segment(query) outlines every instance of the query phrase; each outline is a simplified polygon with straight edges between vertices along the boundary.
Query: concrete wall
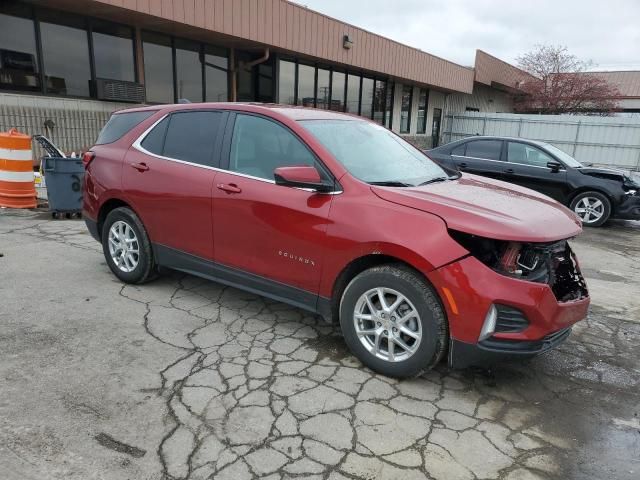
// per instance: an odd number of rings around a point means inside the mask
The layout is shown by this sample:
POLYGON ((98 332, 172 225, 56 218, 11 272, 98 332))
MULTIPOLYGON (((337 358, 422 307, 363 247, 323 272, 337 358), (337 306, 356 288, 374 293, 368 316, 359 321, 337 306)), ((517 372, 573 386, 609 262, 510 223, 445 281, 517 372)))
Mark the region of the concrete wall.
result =
MULTIPOLYGON (((78 152, 92 145, 113 111, 132 107, 132 104, 114 103, 92 100, 73 99, 20 94, 0 93, 0 131, 6 131, 14 127, 21 132, 33 135, 40 134, 47 136, 62 150, 67 153, 78 152), (51 120, 55 126, 49 129, 45 125, 46 120, 51 120)), ((36 157, 43 153, 36 149, 36 157)))
POLYGON ((447 113, 465 112, 467 107, 478 108, 480 112, 497 113, 509 113, 513 112, 513 101, 507 93, 476 83, 471 95, 459 93, 450 94, 447 100, 447 113))

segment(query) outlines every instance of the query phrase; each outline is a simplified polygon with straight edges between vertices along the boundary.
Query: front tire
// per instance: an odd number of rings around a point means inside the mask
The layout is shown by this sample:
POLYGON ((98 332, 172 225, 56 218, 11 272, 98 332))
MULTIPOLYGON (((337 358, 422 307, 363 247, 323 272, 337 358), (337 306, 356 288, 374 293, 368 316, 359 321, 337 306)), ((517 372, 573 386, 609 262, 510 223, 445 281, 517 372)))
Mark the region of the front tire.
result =
POLYGON ((579 194, 572 200, 570 207, 578 216, 581 220, 584 226, 594 227, 598 227, 604 224, 609 218, 611 214, 611 202, 604 194, 594 191, 587 191, 579 194))
POLYGON ((123 282, 133 284, 141 284, 155 278, 157 271, 150 242, 144 226, 137 215, 130 209, 126 207, 120 207, 111 211, 107 216, 102 229, 102 244, 106 261, 112 272, 123 282))
POLYGON ((415 376, 435 366, 443 356, 448 342, 448 326, 444 311, 436 294, 421 275, 409 268, 399 264, 389 264, 371 268, 357 275, 344 290, 340 304, 340 324, 346 343, 354 354, 368 367, 377 372, 392 377, 402 378, 415 376))

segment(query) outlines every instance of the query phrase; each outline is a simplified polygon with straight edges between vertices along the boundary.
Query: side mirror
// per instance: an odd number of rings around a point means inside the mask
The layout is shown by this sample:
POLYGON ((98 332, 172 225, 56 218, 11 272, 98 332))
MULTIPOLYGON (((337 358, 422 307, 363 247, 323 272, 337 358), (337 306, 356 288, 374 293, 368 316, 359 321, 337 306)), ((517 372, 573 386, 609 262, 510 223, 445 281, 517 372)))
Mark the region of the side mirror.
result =
POLYGON ((274 170, 274 178, 277 185, 292 187, 313 189, 318 192, 329 192, 334 190, 333 185, 323 182, 317 169, 312 166, 289 166, 285 167, 279 167, 274 170))
POLYGON ((560 171, 562 166, 560 163, 552 161, 551 161, 547 163, 547 167, 553 172, 558 172, 560 171))

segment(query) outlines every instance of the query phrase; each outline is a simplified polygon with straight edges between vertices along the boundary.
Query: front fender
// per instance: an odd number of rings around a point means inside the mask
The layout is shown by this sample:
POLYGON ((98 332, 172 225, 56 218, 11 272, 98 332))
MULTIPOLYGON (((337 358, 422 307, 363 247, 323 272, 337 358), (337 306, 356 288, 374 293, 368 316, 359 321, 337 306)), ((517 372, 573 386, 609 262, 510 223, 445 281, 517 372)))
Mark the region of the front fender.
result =
POLYGON ((356 197, 336 196, 330 212, 330 221, 327 231, 323 272, 319 290, 320 295, 326 298, 331 298, 334 285, 341 272, 350 264, 360 258, 371 255, 382 255, 394 258, 410 265, 421 273, 426 273, 456 260, 469 253, 449 236, 445 222, 438 216, 369 196, 366 202, 356 197))

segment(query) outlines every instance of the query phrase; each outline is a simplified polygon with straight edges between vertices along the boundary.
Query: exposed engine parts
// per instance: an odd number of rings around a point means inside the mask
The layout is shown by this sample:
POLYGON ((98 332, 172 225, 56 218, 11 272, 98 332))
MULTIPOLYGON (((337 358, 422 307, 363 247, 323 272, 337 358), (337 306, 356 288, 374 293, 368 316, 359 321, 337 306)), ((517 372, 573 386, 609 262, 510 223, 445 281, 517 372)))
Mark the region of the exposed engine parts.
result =
POLYGON ((545 244, 510 242, 485 238, 456 231, 449 231, 453 238, 471 253, 475 257, 497 272, 504 275, 538 283, 545 283, 549 285, 558 301, 563 302, 582 299, 588 296, 586 284, 570 246, 566 240, 545 244))

